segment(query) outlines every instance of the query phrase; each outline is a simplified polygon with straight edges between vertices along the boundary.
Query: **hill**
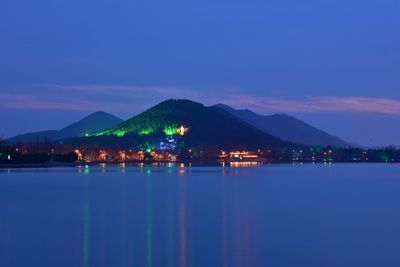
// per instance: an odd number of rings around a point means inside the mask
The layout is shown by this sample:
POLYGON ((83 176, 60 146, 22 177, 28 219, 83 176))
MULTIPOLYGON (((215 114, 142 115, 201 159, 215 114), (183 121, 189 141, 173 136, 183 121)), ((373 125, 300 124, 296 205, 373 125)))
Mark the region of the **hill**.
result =
POLYGON ((213 107, 227 111, 237 117, 266 133, 286 141, 308 145, 318 145, 325 146, 329 145, 339 147, 348 147, 350 144, 335 136, 333 136, 306 123, 291 116, 283 114, 277 114, 264 116, 255 113, 249 110, 238 110, 226 105, 218 104, 213 107))
POLYGON ((98 111, 91 114, 85 117, 79 121, 68 126, 60 130, 54 130, 35 132, 18 135, 6 140, 7 143, 24 143, 24 144, 41 142, 46 141, 55 141, 74 137, 81 136, 111 127, 123 121, 122 120, 108 113, 102 111, 98 111))
POLYGON ((167 136, 179 136, 180 141, 189 146, 213 146, 217 148, 238 148, 279 147, 286 145, 286 143, 279 139, 263 132, 222 109, 213 107, 205 107, 204 105, 188 100, 167 100, 151 108, 140 114, 109 129, 95 133, 88 138, 81 138, 69 141, 75 143, 80 143, 104 145, 121 145, 144 143, 160 141, 167 136), (179 132, 181 127, 184 132, 179 132))

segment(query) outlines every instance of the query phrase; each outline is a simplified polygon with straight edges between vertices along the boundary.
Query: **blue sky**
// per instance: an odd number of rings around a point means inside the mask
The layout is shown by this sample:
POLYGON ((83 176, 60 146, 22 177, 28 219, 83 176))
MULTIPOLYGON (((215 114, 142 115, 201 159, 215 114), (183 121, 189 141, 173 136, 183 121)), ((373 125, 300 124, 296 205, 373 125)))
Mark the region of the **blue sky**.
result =
POLYGON ((263 114, 288 113, 353 142, 370 145, 400 144, 400 19, 400 2, 395 0, 335 1, 297 1, 291 0, 265 1, 113 1, 1 0, 0 5, 0 102, 1 135, 7 137, 22 132, 62 127, 90 112, 100 109, 127 118, 167 98, 189 98, 209 105, 223 102, 239 108, 249 108, 263 114))

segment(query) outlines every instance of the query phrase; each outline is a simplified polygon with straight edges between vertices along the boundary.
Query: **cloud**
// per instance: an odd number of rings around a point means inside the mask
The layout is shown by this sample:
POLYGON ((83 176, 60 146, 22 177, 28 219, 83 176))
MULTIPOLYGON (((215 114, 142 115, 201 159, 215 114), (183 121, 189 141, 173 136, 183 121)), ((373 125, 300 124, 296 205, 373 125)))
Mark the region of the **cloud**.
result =
POLYGON ((3 109, 15 109, 38 110, 69 110, 90 111, 97 110, 102 106, 93 102, 77 99, 70 101, 67 99, 57 99, 59 98, 52 99, 48 99, 41 97, 23 94, 0 94, 0 101, 3 103, 1 107, 3 109))
POLYGON ((375 98, 355 96, 340 97, 336 96, 310 96, 300 99, 286 99, 244 94, 237 91, 223 90, 215 90, 213 95, 203 93, 199 90, 188 88, 111 85, 44 85, 31 90, 23 90, 5 93, 0 93, 1 109, 59 110, 87 111, 91 112, 98 110, 123 113, 130 115, 140 112, 163 100, 172 98, 185 99, 191 99, 209 105, 223 103, 238 108, 250 109, 260 113, 288 113, 333 112, 351 112, 374 113, 400 116, 400 100, 387 98, 375 98))
POLYGON ((323 96, 311 96, 298 100, 293 100, 264 97, 259 97, 243 95, 227 98, 223 103, 239 108, 248 108, 258 112, 266 113, 275 112, 303 113, 312 112, 353 112, 374 113, 400 116, 400 100, 384 98, 353 97, 323 96))

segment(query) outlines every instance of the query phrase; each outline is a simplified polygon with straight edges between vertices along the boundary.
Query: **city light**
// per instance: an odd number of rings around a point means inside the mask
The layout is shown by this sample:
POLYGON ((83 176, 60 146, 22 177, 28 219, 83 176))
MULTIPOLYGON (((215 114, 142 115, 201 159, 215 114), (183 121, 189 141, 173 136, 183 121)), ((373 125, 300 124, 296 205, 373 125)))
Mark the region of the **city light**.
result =
POLYGON ((124 136, 126 132, 123 130, 119 130, 115 132, 115 136, 116 135, 119 137, 123 137, 124 136))
POLYGON ((149 135, 155 132, 154 131, 152 128, 146 128, 148 129, 143 129, 139 131, 139 135, 149 135))
POLYGON ((188 128, 183 126, 182 124, 177 130, 178 134, 182 136, 186 134, 188 132, 188 128))
POLYGON ((166 135, 174 135, 178 133, 177 127, 175 126, 168 126, 163 129, 165 130, 163 130, 166 135))

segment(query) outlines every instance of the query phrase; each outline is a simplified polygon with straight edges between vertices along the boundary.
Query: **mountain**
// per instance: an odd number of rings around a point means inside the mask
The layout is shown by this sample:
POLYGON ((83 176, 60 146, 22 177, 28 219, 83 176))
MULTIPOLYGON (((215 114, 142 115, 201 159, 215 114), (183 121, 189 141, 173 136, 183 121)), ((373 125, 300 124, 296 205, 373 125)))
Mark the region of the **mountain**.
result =
POLYGON ((34 132, 22 134, 16 136, 5 140, 6 143, 15 143, 30 144, 40 142, 42 142, 46 140, 54 140, 54 137, 57 136, 58 132, 57 130, 48 130, 46 131, 34 132))
POLYGON ((68 126, 60 130, 52 130, 46 131, 34 132, 18 135, 6 140, 7 143, 31 143, 42 142, 46 140, 53 141, 75 137, 79 136, 83 136, 87 134, 95 132, 109 128, 123 121, 122 120, 108 113, 102 111, 98 111, 91 114, 85 117, 79 121, 68 126))
POLYGON ((87 116, 81 120, 66 127, 60 130, 58 135, 58 139, 62 139, 79 136, 83 136, 83 135, 95 132, 109 128, 114 126, 122 122, 123 120, 115 116, 105 112, 101 111, 96 112, 91 114, 87 116))
POLYGON ((244 148, 273 147, 280 147, 287 144, 278 138, 274 137, 259 130, 226 111, 219 108, 211 107, 205 107, 204 105, 188 100, 167 100, 126 121, 119 124, 112 128, 92 134, 89 138, 76 138, 69 142, 83 144, 112 145, 124 146, 123 145, 158 142, 169 135, 175 135, 180 137, 178 139, 186 145, 202 147, 207 146, 212 146, 220 148, 244 148), (179 130, 181 125, 186 132, 180 136, 179 130))
POLYGON ((335 136, 333 136, 306 123, 291 116, 283 114, 278 114, 263 116, 246 109, 244 110, 238 110, 223 104, 214 105, 214 107, 228 112, 266 133, 284 140, 296 143, 299 143, 307 145, 318 145, 325 146, 330 145, 340 147, 348 147, 350 144, 335 136))

